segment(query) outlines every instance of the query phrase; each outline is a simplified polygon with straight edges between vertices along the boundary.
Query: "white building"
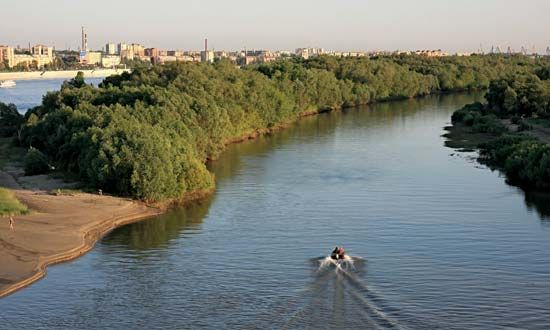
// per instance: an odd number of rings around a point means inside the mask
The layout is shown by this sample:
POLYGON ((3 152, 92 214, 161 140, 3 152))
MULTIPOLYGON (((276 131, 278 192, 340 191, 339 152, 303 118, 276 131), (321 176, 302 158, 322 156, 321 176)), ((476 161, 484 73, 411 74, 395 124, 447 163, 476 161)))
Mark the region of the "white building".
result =
POLYGON ((215 56, 213 51, 201 51, 201 62, 205 62, 212 63, 214 60, 215 56))
POLYGON ((80 63, 86 65, 97 65, 102 63, 102 53, 100 52, 82 51, 80 54, 80 63))
POLYGON ((120 56, 112 55, 105 55, 107 56, 103 56, 101 60, 101 65, 106 68, 109 68, 114 67, 120 65, 121 61, 121 60, 120 56))
POLYGON ((111 55, 117 54, 117 49, 114 43, 107 43, 105 47, 105 50, 106 54, 111 55))
POLYGON ((123 43, 119 43, 117 46, 117 53, 121 55, 122 55, 123 52, 128 50, 129 48, 129 46, 127 44, 123 43))

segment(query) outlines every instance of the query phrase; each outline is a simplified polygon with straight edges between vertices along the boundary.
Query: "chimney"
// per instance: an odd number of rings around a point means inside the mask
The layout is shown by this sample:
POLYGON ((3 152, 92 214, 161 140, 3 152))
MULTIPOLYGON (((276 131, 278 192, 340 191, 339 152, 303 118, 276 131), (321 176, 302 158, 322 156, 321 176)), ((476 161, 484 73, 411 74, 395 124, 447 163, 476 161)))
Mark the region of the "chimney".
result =
POLYGON ((209 51, 208 50, 208 40, 209 39, 205 38, 205 52, 209 51))

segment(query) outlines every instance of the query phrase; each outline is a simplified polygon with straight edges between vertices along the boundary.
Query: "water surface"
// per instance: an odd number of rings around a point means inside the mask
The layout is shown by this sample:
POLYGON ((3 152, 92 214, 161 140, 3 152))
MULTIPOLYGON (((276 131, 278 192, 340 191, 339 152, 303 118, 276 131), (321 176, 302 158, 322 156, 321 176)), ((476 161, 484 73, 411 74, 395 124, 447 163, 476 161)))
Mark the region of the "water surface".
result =
MULTIPOLYGON (((15 104, 20 112, 24 113, 29 109, 38 105, 42 102, 42 96, 48 92, 58 90, 63 82, 70 79, 58 79, 25 80, 16 80, 16 86, 12 88, 0 88, 0 102, 15 104)), ((85 81, 96 86, 105 78, 86 78, 85 81)))
POLYGON ((499 173, 488 170, 469 158, 475 154, 459 154, 445 147, 441 136, 453 110, 480 97, 476 95, 452 95, 375 105, 307 118, 293 125, 290 129, 250 142, 231 146, 211 167, 217 178, 217 191, 211 198, 165 215, 117 229, 100 241, 94 250, 78 260, 50 268, 45 279, 0 301, 0 328, 113 329, 209 328, 250 329, 280 328, 341 329, 377 328, 384 329, 546 329, 550 328, 550 228, 544 214, 548 214, 549 199, 543 195, 525 195, 521 190, 507 185, 499 173), (355 271, 341 272, 331 269, 318 272, 315 259, 327 255, 335 245, 344 245, 351 255, 364 258, 355 271))

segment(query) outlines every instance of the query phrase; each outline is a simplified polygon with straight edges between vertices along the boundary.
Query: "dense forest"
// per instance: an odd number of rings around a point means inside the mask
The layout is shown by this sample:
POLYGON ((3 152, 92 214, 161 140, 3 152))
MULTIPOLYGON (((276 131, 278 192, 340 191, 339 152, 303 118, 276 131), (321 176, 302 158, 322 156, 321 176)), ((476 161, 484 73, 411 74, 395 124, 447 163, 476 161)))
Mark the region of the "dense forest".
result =
POLYGON ((192 192, 212 189, 215 180, 205 167, 205 159, 216 157, 229 141, 284 125, 304 115, 372 102, 417 97, 433 93, 484 89, 489 87, 491 81, 513 75, 544 73, 548 68, 549 60, 515 56, 493 56, 431 58, 418 56, 399 56, 368 58, 353 58, 319 57, 307 60, 291 59, 240 68, 227 61, 220 61, 213 64, 173 63, 134 70, 133 72, 107 78, 97 87, 86 84, 81 75, 64 83, 61 90, 46 94, 41 105, 27 112, 17 134, 21 146, 32 147, 30 160, 46 160, 57 168, 73 174, 93 188, 150 201, 181 198, 192 192))
POLYGON ((485 133, 490 135, 486 142, 478 144, 482 161, 505 172, 508 177, 512 182, 525 187, 545 190, 550 189, 550 145, 547 141, 550 137, 550 79, 548 67, 538 68, 533 74, 516 74, 492 81, 486 94, 487 104, 480 103, 468 105, 453 114, 452 119, 454 125, 463 125, 474 133, 485 133))

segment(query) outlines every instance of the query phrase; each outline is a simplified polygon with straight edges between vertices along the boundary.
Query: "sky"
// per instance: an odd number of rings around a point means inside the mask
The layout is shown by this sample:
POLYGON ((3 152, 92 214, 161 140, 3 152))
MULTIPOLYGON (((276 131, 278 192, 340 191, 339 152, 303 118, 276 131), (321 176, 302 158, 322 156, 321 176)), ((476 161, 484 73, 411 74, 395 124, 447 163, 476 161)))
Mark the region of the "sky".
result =
POLYGON ((80 44, 80 28, 85 25, 91 49, 100 49, 108 42, 140 43, 146 46, 167 49, 202 49, 204 38, 208 37, 210 48, 215 50, 260 49, 293 50, 300 47, 319 47, 332 50, 346 50, 350 51, 440 49, 455 52, 477 51, 481 46, 486 53, 493 46, 499 46, 503 51, 509 46, 518 51, 522 46, 530 50, 535 46, 538 52, 544 52, 550 44, 550 0, 269 0, 94 0, 90 1, 74 0, 0 0, 0 10, 3 14, 0 23, 0 44, 25 47, 29 42, 53 45, 58 49, 77 49, 80 44))

